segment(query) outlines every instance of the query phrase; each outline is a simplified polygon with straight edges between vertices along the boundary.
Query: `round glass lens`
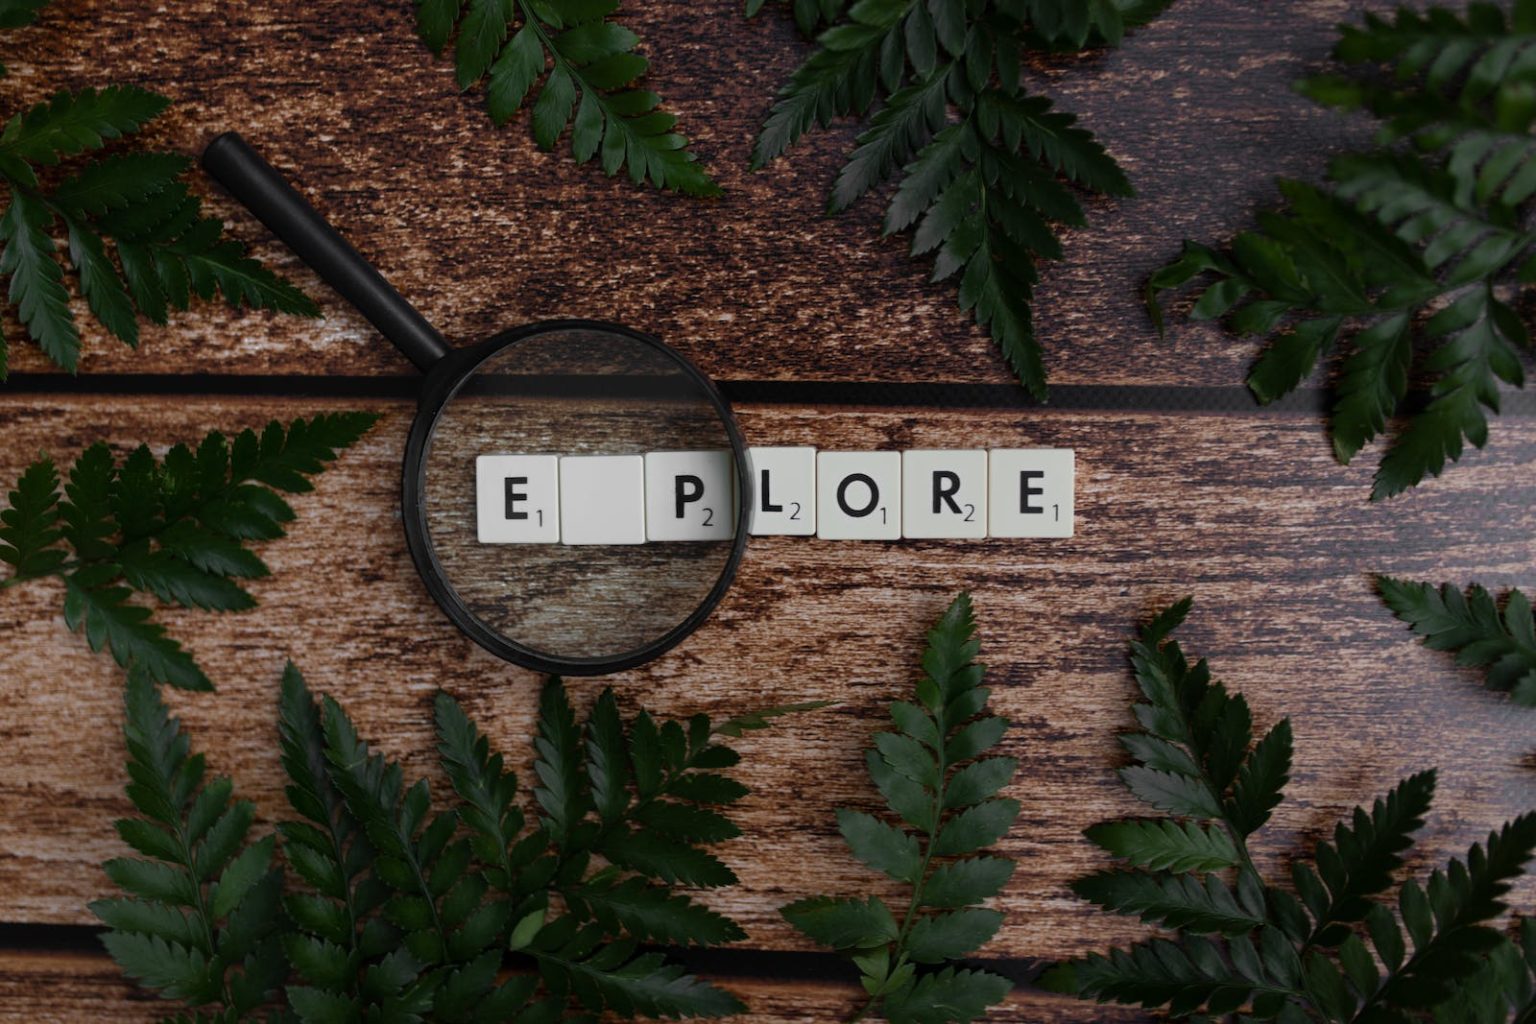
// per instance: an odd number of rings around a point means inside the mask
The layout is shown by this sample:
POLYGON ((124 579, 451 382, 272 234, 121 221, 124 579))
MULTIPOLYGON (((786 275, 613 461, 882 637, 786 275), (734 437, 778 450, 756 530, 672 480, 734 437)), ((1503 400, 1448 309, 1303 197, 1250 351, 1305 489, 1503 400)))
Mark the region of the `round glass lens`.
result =
POLYGON ((463 378, 442 407, 424 448, 423 495, 427 543, 462 610, 494 635, 546 660, 568 663, 612 663, 672 642, 709 606, 735 561, 738 514, 738 474, 728 413, 703 378, 671 351, 640 337, 598 326, 562 326, 527 334, 494 351, 463 378))

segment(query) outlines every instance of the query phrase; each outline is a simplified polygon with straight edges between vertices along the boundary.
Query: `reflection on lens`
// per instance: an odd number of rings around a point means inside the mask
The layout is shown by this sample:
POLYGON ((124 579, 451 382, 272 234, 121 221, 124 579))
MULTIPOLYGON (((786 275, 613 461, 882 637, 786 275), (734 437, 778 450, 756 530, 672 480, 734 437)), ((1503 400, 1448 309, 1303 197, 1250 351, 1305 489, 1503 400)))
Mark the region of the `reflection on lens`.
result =
POLYGON ((492 632, 540 656, 562 660, 613 660, 649 648, 679 628, 709 597, 732 560, 737 514, 736 476, 729 430, 711 393, 698 377, 664 349, 616 331, 584 327, 552 329, 511 342, 480 363, 449 398, 435 423, 425 454, 424 502, 428 540, 448 584, 468 611, 492 632))

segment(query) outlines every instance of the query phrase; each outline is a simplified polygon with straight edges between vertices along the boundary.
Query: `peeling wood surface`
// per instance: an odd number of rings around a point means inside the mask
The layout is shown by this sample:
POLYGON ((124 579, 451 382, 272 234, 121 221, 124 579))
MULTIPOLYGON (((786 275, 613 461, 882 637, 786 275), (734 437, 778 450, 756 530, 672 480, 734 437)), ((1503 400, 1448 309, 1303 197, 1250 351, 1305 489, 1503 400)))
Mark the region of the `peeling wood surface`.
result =
MULTIPOLYGON (((1013 790, 1025 812, 1004 847, 1023 862, 1001 901, 1009 923, 986 955, 1046 957, 1079 952, 1140 929, 1091 916, 1066 888, 1070 879, 1103 863, 1079 833, 1095 820, 1135 810, 1109 771, 1120 762, 1113 733, 1130 725, 1125 643, 1134 623, 1187 592, 1198 598, 1184 641, 1249 698, 1261 728, 1289 713, 1298 739, 1294 783, 1261 847, 1266 856, 1289 855, 1317 838, 1355 803, 1430 765, 1442 765, 1441 808, 1430 820, 1418 867, 1443 859, 1533 803, 1529 722, 1444 656, 1416 645, 1370 589, 1369 572, 1504 585, 1525 580, 1536 552, 1536 420, 1511 419, 1479 458, 1384 511, 1363 502, 1368 470, 1334 466, 1309 417, 985 412, 909 415, 897 410, 743 407, 742 425, 752 443, 841 447, 1073 446, 1077 451, 1079 533, 1073 540, 867 543, 754 537, 737 581, 712 619, 674 652, 648 666, 608 678, 623 700, 676 715, 835 697, 840 707, 793 718, 740 742, 752 796, 739 810, 747 835, 722 849, 743 883, 707 898, 743 922, 754 948, 806 949, 778 917, 777 906, 814 891, 857 892, 876 884, 836 838, 834 808, 875 804, 860 757, 885 702, 911 690, 924 630, 958 588, 974 592, 996 706, 1017 723, 1005 744, 1024 764, 1013 790)), ((381 403, 388 417, 304 497, 290 536, 261 548, 274 574, 252 586, 261 607, 240 615, 169 613, 164 618, 211 672, 218 694, 170 696, 215 769, 232 774, 269 823, 284 809, 273 729, 277 676, 286 657, 351 710, 362 733, 417 774, 436 773, 427 705, 438 685, 455 693, 526 773, 537 680, 481 651, 454 630, 415 578, 396 518, 399 459, 409 415, 402 403, 381 403)), ((0 735, 0 922, 88 923, 84 903, 108 890, 98 862, 121 851, 107 823, 129 809, 122 794, 119 672, 61 623, 61 588, 46 582, 9 591, 0 605, 0 700, 8 710, 0 735)), ((14 479, 28 454, 44 447, 62 455, 92 439, 170 441, 298 412, 291 401, 11 400, 3 406, 0 479, 14 479)), ((604 681, 572 680, 574 700, 589 704, 604 681)))
MULTIPOLYGON (((437 60, 415 39, 409 2, 252 0, 234 5, 207 0, 55 0, 36 26, 0 40, 10 76, 0 81, 0 109, 16 109, 61 89, 128 81, 162 90, 175 104, 148 134, 154 143, 194 155, 218 132, 236 128, 261 150, 451 339, 468 342, 528 320, 576 315, 615 320, 665 337, 719 379, 1011 381, 990 339, 956 308, 953 287, 928 285, 931 261, 907 257, 907 238, 879 238, 883 194, 834 219, 823 215, 825 197, 857 131, 851 121, 811 134, 784 159, 755 174, 746 169, 751 143, 777 89, 808 50, 777 5, 744 22, 740 0, 626 4, 654 68, 648 84, 664 97, 727 194, 716 202, 659 194, 572 164, 565 141, 553 155, 535 148, 525 114, 493 131, 479 91, 459 93, 449 59, 437 60)), ((1330 154, 1369 138, 1369 121, 1327 112, 1294 93, 1290 83, 1320 66, 1352 5, 1341 0, 1182 0, 1116 50, 1040 61, 1030 84, 1077 114, 1125 166, 1139 196, 1088 201, 1089 227, 1065 232, 1065 260, 1044 266, 1035 315, 1054 383, 1238 385, 1254 348, 1209 326, 1178 326, 1167 343, 1157 340, 1139 302, 1145 275, 1177 254, 1182 238, 1220 241, 1250 222, 1253 206, 1274 201, 1273 176, 1318 177, 1330 154)), ((201 305, 161 329, 148 324, 138 353, 89 326, 84 371, 130 373, 411 374, 411 367, 199 171, 200 189, 261 257, 284 269, 325 307, 322 323, 201 305)), ((14 371, 50 369, 33 345, 17 344, 14 371)))

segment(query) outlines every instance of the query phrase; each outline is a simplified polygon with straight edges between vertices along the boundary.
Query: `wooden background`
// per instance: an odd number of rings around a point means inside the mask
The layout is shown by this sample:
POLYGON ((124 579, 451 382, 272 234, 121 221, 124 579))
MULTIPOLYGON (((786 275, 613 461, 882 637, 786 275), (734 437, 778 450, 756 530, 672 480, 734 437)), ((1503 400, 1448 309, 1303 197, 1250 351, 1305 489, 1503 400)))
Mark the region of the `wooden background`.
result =
MULTIPOLYGON (((992 348, 898 241, 878 238, 878 202, 829 220, 819 211, 854 128, 820 132, 763 173, 746 173, 747 148, 773 91, 806 51, 778 12, 743 23, 734 0, 627 4, 656 64, 653 80, 728 193, 715 203, 656 194, 534 149, 523 120, 499 132, 413 37, 409 2, 56 0, 35 27, 0 38, 7 112, 60 89, 133 80, 175 100, 153 141, 191 153, 224 128, 243 131, 451 338, 468 341, 530 318, 609 317, 661 335, 750 401, 737 404, 748 443, 859 447, 1071 445, 1078 450, 1078 536, 1068 541, 825 543, 799 538, 755 538, 736 585, 707 626, 660 662, 609 679, 623 697, 673 715, 832 697, 842 704, 743 740, 746 836, 726 851, 743 884, 709 899, 742 921, 751 938, 707 965, 753 1004, 752 1021, 831 1021, 855 1003, 851 974, 795 938, 775 908, 806 893, 870 888, 835 836, 833 808, 872 805, 858 742, 880 725, 880 705, 912 686, 922 631, 960 587, 974 592, 997 705, 1018 724, 1005 743, 1024 764, 1013 790, 1025 812, 1004 847, 1022 863, 1001 902, 1008 925, 979 959, 1024 980, 1039 959, 1084 952, 1141 930, 1094 916, 1066 889, 1069 879, 1102 863, 1078 833, 1091 822, 1134 809, 1110 775, 1132 692, 1123 646, 1136 621, 1186 592, 1198 599, 1185 639, 1250 699, 1261 726, 1290 714, 1298 734, 1294 782, 1260 850, 1275 865, 1316 839, 1357 801, 1430 764, 1442 766, 1441 807, 1429 819, 1416 869, 1443 859, 1533 803, 1531 724, 1446 659, 1415 644, 1371 592, 1368 573, 1529 585, 1536 560, 1536 418, 1525 400, 1449 476, 1380 507, 1365 503, 1374 451, 1348 469, 1332 463, 1312 391, 1282 409, 1258 410, 1240 388, 1253 346, 1186 324, 1159 342, 1138 305, 1139 283, 1187 237, 1223 239, 1273 195, 1272 175, 1316 176, 1330 153, 1368 138, 1369 124, 1311 108, 1287 84, 1323 61, 1336 24, 1359 6, 1334 0, 1183 0, 1117 51, 1039 64, 1034 85, 1077 112, 1123 162, 1141 193, 1134 201, 1090 201, 1091 227, 1066 235, 1066 261, 1046 268, 1036 311, 1057 396, 1047 409, 1025 406, 992 348), (871 384, 986 384, 940 408, 871 384), (811 381, 848 381, 861 406, 817 404, 811 381)), ((217 695, 172 695, 201 749, 272 819, 282 801, 273 730, 276 678, 286 657, 349 706, 365 735, 417 773, 434 771, 426 707, 438 685, 458 695, 516 762, 527 763, 536 679, 484 653, 452 629, 414 576, 398 525, 398 463, 410 417, 410 367, 211 185, 210 202, 256 250, 323 302, 320 323, 200 306, 128 350, 91 329, 79 379, 55 375, 28 345, 15 346, 13 382, 0 387, 0 480, 10 481, 40 449, 65 459, 93 440, 156 445, 329 408, 374 408, 387 418, 302 500, 292 536, 262 549, 275 574, 253 587, 262 606, 239 616, 166 615, 220 685, 217 695)), ((85 902, 109 891, 99 861, 122 852, 108 823, 124 811, 119 672, 62 625, 59 588, 47 583, 5 591, 0 611, 0 1021, 151 1021, 159 1006, 131 990, 98 952, 85 902)), ((1024 983, 995 1020, 1100 1020, 1117 1015, 1047 996, 1024 983)), ((576 699, 590 702, 601 682, 576 681, 576 699)))

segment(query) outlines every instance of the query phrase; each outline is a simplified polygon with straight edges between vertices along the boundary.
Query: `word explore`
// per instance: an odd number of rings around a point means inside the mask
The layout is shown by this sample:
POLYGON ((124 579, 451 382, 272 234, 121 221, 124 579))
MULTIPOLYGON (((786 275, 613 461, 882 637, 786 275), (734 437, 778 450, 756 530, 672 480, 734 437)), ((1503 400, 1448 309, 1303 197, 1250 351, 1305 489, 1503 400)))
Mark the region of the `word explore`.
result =
MULTIPOLYGON (((821 451, 812 447, 756 447, 748 449, 750 535, 801 535, 833 540, 1071 538, 1074 527, 1075 452, 1070 449, 1013 449, 866 451, 821 451)), ((477 457, 477 538, 484 544, 640 544, 650 542, 728 540, 734 536, 740 494, 731 451, 654 451, 639 455, 490 454, 477 457)))

